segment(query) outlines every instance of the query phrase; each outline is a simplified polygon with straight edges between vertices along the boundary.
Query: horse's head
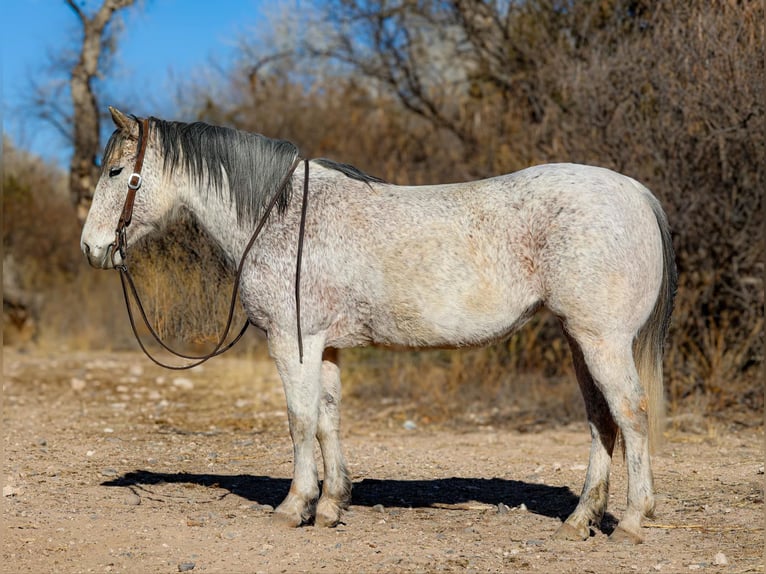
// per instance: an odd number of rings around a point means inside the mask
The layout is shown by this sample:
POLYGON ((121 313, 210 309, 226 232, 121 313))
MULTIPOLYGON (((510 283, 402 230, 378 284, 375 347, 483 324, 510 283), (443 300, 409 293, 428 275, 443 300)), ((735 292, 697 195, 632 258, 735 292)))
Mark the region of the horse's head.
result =
POLYGON ((169 191, 162 183, 162 160, 149 130, 150 122, 130 117, 110 107, 112 118, 117 128, 107 144, 103 158, 102 171, 94 193, 93 201, 82 231, 81 248, 92 267, 109 268, 123 263, 123 255, 118 248, 117 228, 124 227, 122 248, 132 244, 158 226, 172 208, 172 203, 169 191), (126 209, 126 201, 129 195, 134 195, 130 209, 126 209))

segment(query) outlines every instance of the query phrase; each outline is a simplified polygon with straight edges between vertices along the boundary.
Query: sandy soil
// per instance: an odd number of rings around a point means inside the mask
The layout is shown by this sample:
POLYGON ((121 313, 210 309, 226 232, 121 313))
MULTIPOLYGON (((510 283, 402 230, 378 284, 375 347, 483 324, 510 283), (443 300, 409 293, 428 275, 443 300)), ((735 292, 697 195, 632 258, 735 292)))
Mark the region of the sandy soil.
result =
POLYGON ((366 418, 372 405, 344 404, 344 439, 354 483, 353 505, 340 526, 330 530, 310 526, 289 530, 271 524, 270 513, 288 490, 292 455, 279 380, 270 365, 223 357, 189 374, 162 371, 137 354, 25 354, 4 350, 4 439, 2 571, 12 573, 124 572, 128 573, 197 572, 551 572, 562 573, 643 572, 764 572, 763 428, 672 435, 654 460, 658 515, 645 529, 645 543, 635 547, 609 543, 607 537, 625 506, 626 481, 623 462, 615 460, 609 513, 588 542, 569 543, 552 540, 550 536, 575 505, 587 464, 589 437, 584 423, 529 433, 485 426, 406 425, 394 408, 385 416, 366 418))

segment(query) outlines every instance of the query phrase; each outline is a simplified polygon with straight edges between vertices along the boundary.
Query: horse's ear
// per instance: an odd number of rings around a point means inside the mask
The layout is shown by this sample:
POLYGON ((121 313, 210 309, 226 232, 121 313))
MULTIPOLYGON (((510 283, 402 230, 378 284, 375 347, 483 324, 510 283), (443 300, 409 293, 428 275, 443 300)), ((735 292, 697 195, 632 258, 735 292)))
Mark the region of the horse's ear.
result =
POLYGON ((134 127, 135 122, 131 117, 127 116, 117 109, 109 105, 109 110, 113 121, 116 127, 122 131, 126 132, 130 134, 134 127))

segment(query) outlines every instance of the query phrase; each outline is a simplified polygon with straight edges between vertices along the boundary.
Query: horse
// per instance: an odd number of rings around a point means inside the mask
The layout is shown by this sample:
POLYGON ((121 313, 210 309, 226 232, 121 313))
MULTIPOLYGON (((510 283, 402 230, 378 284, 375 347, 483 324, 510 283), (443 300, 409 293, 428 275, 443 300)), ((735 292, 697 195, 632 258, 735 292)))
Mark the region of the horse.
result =
POLYGON ((192 214, 232 264, 242 257, 239 296, 250 323, 263 330, 283 385, 294 452, 292 483, 288 493, 272 515, 287 526, 336 526, 351 502, 351 484, 340 440, 340 371, 325 351, 367 345, 452 348, 483 345, 507 338, 545 305, 559 320, 572 351, 576 377, 584 399, 591 438, 588 468, 578 505, 553 534, 558 539, 587 540, 607 509, 610 463, 618 434, 622 438, 628 478, 627 507, 609 539, 634 543, 642 542, 643 519, 653 515, 655 504, 649 447, 661 439, 663 406, 662 357, 678 280, 668 221, 659 201, 637 180, 604 168, 566 163, 533 166, 514 173, 471 182, 442 185, 398 186, 368 175, 349 165, 327 159, 303 159, 293 143, 220 126, 130 116, 110 107, 115 129, 105 148, 101 173, 81 236, 81 249, 93 267, 108 269, 125 265, 126 247, 159 230, 183 209, 192 214), (299 250, 303 250, 299 303, 292 293, 299 250), (319 443, 324 469, 321 494, 314 440, 319 443))

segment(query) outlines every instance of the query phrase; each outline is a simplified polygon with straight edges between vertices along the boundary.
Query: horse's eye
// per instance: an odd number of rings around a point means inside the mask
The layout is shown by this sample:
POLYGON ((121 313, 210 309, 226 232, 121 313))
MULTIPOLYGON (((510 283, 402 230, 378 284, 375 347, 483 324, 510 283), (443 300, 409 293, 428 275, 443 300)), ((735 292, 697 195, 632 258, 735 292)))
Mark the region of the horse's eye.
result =
POLYGON ((109 177, 115 177, 120 174, 123 170, 123 167, 114 167, 109 169, 109 177))

